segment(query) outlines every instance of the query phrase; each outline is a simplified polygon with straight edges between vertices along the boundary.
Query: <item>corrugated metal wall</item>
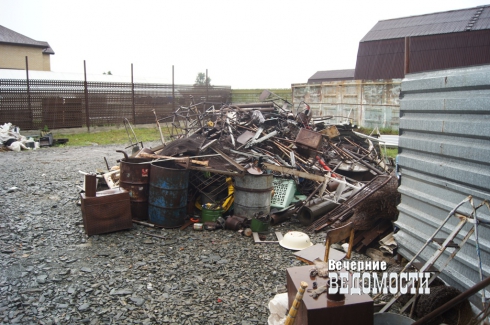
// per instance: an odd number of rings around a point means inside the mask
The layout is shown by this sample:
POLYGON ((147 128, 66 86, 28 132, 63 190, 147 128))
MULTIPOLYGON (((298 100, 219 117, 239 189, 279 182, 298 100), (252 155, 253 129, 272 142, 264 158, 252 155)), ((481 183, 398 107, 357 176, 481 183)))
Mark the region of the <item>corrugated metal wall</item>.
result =
POLYGON ((391 79, 404 77, 404 60, 405 42, 403 38, 396 39, 391 39, 375 41, 361 42, 359 44, 354 79, 361 80, 391 79))
MULTIPOLYGON (((315 116, 332 116, 331 123, 340 123, 344 121, 348 118, 353 124, 372 128, 376 127, 397 130, 399 122, 399 104, 400 80, 364 81, 355 80, 353 81, 346 81, 324 82, 320 84, 296 84, 292 85, 293 95, 293 102, 295 111, 302 100, 309 104, 315 116)), ((299 106, 301 110, 305 106, 299 106)))
POLYGON ((416 37, 410 37, 410 72, 414 73, 418 72, 452 68, 490 63, 490 30, 476 31, 416 37))
MULTIPOLYGON (((398 207, 400 214, 396 225, 401 229, 395 236, 399 246, 399 253, 409 259, 414 256, 453 208, 467 196, 472 195, 479 204, 483 199, 490 200, 490 65, 477 67, 456 69, 407 75, 401 85, 400 116, 399 163, 403 177, 398 191, 402 194, 401 203, 398 207)), ((465 290, 479 281, 474 235, 472 237, 444 271, 442 278, 451 285, 461 290, 465 290)), ((479 226, 479 238, 485 278, 490 275, 490 229, 479 226)), ((432 243, 422 256, 423 261, 432 256, 437 246, 432 243)), ((479 210, 478 216, 490 221, 488 208, 484 207, 479 210)), ((446 237, 458 220, 454 218, 443 230, 446 237)), ((459 242, 470 228, 467 224, 455 242, 459 242)), ((468 204, 460 211, 471 213, 468 204)), ((478 305, 480 298, 474 295, 472 301, 478 305)), ((446 254, 440 258, 441 262, 450 255, 446 254)))

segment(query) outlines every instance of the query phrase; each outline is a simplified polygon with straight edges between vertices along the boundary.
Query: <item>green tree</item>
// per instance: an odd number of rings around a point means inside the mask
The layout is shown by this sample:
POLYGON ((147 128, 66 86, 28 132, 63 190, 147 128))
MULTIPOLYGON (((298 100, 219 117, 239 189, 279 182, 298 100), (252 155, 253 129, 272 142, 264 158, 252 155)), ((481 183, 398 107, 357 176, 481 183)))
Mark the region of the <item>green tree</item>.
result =
POLYGON ((105 75, 112 75, 111 71, 106 72, 108 73, 104 72, 102 73, 105 75))
POLYGON ((203 86, 208 85, 210 86, 211 79, 208 75, 207 80, 205 73, 199 72, 197 75, 194 86, 203 86))

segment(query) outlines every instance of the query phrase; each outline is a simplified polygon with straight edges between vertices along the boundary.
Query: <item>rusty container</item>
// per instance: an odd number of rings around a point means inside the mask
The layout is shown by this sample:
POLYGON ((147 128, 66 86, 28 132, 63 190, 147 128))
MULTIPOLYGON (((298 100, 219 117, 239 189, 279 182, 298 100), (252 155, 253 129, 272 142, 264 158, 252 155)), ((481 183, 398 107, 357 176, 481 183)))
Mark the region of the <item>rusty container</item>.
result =
POLYGON ((273 174, 255 175, 250 174, 240 178, 238 177, 235 178, 235 190, 234 209, 235 215, 248 218, 252 218, 255 215, 261 212, 265 215, 270 214, 271 196, 273 188, 272 181, 273 183, 273 174))
POLYGON ((151 222, 166 228, 173 228, 182 226, 185 222, 187 205, 187 195, 189 176, 189 170, 183 168, 171 161, 158 161, 151 164, 149 188, 149 196, 148 215, 151 222))
POLYGON ((319 148, 319 147, 322 142, 322 136, 320 133, 316 132, 303 128, 301 128, 296 138, 295 143, 300 144, 315 150, 319 148))
POLYGON ((148 206, 149 184, 151 161, 151 159, 143 158, 129 158, 124 151, 116 151, 121 152, 125 155, 125 158, 120 160, 120 186, 129 192, 129 194, 131 201, 131 214, 133 219, 140 220, 148 220, 148 206))
POLYGON ((94 197, 89 197, 84 193, 80 194, 81 198, 81 207, 84 227, 86 234, 90 236, 100 234, 126 229, 132 228, 132 223, 130 211, 130 199, 127 191, 120 188, 111 189, 97 192, 94 197))

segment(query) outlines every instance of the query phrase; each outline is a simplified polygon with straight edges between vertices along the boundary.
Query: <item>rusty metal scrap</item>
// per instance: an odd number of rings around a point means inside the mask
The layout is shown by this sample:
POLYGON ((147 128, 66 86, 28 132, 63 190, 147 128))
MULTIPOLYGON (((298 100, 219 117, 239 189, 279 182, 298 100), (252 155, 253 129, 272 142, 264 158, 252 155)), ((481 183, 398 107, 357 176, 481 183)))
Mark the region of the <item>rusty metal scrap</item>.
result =
MULTIPOLYGON (((304 196, 299 202, 291 204, 282 210, 276 208, 272 211, 272 215, 296 216, 311 201, 318 205, 324 202, 330 201, 339 206, 328 214, 337 213, 339 218, 351 211, 359 198, 368 196, 371 192, 376 190, 388 180, 390 170, 370 140, 359 136, 354 132, 355 126, 348 124, 331 124, 328 117, 315 118, 312 113, 308 104, 303 102, 295 109, 286 101, 265 90, 260 102, 245 104, 192 103, 186 107, 181 106, 171 114, 162 118, 155 116, 158 128, 167 127, 171 141, 162 140, 162 145, 155 149, 153 153, 142 153, 141 156, 154 159, 173 159, 186 168, 196 171, 235 177, 241 177, 247 174, 272 174, 295 182, 295 192, 304 196)), ((313 224, 311 229, 317 230, 324 227, 325 217, 314 215, 322 220, 313 224)), ((206 196, 206 187, 197 183, 192 186, 196 192, 206 196)), ((285 218, 271 218, 275 223, 285 218)))

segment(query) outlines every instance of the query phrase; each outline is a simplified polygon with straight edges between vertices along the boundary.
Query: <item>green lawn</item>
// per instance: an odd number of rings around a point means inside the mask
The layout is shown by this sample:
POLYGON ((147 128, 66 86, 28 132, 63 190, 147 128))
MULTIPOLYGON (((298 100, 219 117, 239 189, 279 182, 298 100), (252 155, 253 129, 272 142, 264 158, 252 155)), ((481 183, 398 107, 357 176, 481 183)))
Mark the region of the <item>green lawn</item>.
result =
MULTIPOLYGON (((53 135, 55 139, 60 139, 64 138, 69 140, 64 146, 89 146, 95 144, 101 145, 112 144, 130 144, 127 132, 124 128, 121 129, 116 129, 108 131, 95 132, 87 133, 89 132, 74 134, 61 134, 54 131, 53 135)), ((143 143, 153 141, 157 141, 161 138, 158 130, 155 126, 154 128, 133 128, 138 141, 142 141, 143 143)), ((131 131, 130 134, 132 136, 131 131)))

